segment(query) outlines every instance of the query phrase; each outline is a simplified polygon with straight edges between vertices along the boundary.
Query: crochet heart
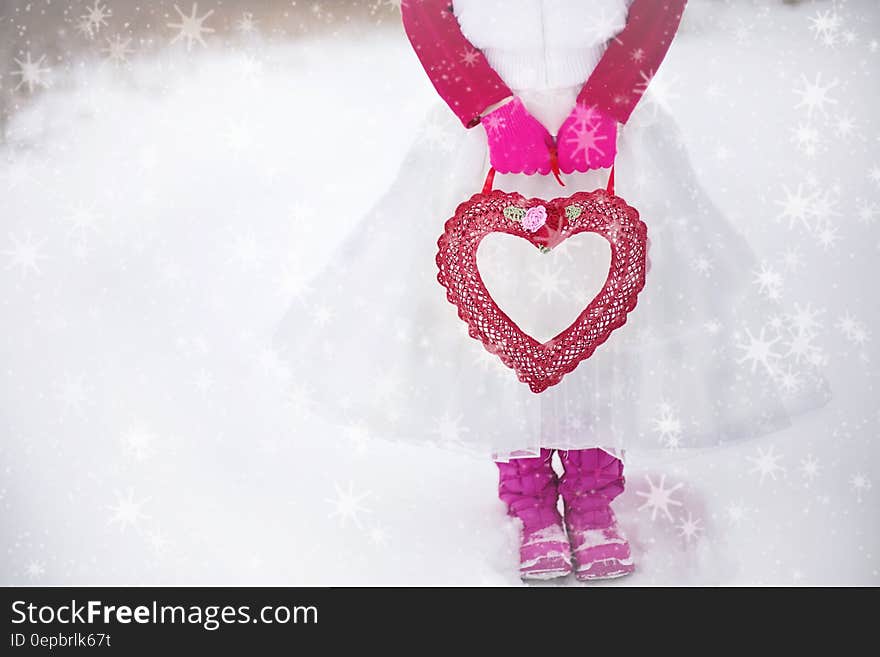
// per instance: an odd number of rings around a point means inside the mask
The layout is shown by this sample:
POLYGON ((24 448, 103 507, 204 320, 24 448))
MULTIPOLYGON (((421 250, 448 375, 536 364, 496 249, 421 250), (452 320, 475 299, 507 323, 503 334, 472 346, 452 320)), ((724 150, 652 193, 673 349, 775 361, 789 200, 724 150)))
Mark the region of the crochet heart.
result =
POLYGON ((448 300, 457 307, 459 317, 467 323, 470 336, 480 341, 537 394, 557 384, 608 339, 613 331, 624 325, 645 284, 647 241, 647 226, 639 219, 639 213, 622 199, 604 190, 577 193, 570 197, 551 200, 527 199, 520 194, 494 190, 477 194, 459 206, 438 241, 438 280, 446 288, 448 300), (568 327, 547 342, 540 342, 524 332, 498 305, 488 292, 477 265, 477 250, 484 237, 495 232, 506 233, 525 239, 541 251, 548 252, 568 238, 583 232, 593 232, 607 239, 611 246, 611 262, 607 280, 598 294, 568 327))

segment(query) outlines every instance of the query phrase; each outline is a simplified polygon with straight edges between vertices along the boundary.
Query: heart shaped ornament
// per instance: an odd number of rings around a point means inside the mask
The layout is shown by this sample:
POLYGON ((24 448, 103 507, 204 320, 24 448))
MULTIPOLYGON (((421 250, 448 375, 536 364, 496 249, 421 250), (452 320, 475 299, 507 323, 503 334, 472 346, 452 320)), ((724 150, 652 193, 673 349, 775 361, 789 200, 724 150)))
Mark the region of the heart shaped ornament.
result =
POLYGON ((557 384, 608 339, 613 331, 625 324, 645 284, 647 257, 647 226, 640 220, 638 211, 610 191, 579 192, 569 197, 550 200, 528 199, 520 194, 491 189, 487 180, 487 188, 459 206, 438 241, 438 280, 446 288, 448 300, 457 307, 459 317, 466 322, 470 336, 480 341, 537 394, 557 384), (489 293, 478 268, 477 253, 482 240, 491 233, 504 233, 524 239, 546 254, 567 239, 584 232, 594 233, 606 239, 611 245, 611 258, 608 276, 600 291, 567 328, 546 342, 541 342, 524 332, 499 306, 489 293))

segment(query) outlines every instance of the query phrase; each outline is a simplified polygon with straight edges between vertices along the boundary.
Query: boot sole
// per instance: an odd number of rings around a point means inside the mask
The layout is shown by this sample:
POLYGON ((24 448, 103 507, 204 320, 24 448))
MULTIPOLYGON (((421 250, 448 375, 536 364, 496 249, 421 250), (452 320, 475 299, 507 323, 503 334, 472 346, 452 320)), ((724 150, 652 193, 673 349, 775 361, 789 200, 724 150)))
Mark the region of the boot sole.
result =
POLYGON ((568 576, 573 572, 573 568, 570 563, 558 557, 550 557, 552 558, 538 559, 525 570, 521 569, 520 574, 521 579, 526 580, 548 580, 568 576))
POLYGON ((633 573, 635 569, 634 563, 630 560, 620 560, 613 558, 609 559, 598 560, 584 566, 579 566, 575 576, 578 581, 586 581, 616 579, 627 576, 633 573))
POLYGON ((536 571, 525 574, 521 574, 520 577, 523 581, 528 581, 532 580, 539 581, 545 581, 555 579, 568 577, 572 571, 570 570, 551 570, 547 571, 536 571))

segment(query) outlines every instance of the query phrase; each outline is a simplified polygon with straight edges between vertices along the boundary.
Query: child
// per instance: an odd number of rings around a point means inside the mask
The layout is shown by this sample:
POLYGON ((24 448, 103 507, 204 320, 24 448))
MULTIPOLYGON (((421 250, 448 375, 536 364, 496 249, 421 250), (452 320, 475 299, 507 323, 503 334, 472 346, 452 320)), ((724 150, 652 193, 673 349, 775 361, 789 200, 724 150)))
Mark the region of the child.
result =
MULTIPOLYGON (((579 580, 617 577, 633 572, 633 555, 609 505, 624 489, 622 450, 637 447, 677 449, 712 446, 786 427, 792 406, 808 406, 821 396, 820 379, 804 369, 798 395, 781 396, 774 378, 738 351, 737 323, 769 312, 748 295, 754 257, 744 241, 720 215, 696 180, 673 121, 657 103, 636 109, 676 33, 687 0, 403 0, 402 13, 406 32, 433 85, 465 129, 451 125, 448 111, 434 112, 390 192, 366 218, 285 321, 281 344, 315 403, 356 433, 468 446, 491 454, 499 464, 501 498, 522 527, 520 575, 526 579, 546 579, 575 573, 579 580), (546 199, 605 186, 611 165, 616 163, 618 193, 640 211, 651 236, 649 281, 627 323, 561 383, 536 396, 468 334, 435 278, 436 239, 457 205, 478 190, 490 164, 500 173, 495 186, 546 199), (558 477, 550 461, 557 450, 564 473, 558 477), (556 506, 561 495, 565 522, 556 506)), ((550 339, 572 319, 557 308, 559 299, 574 298, 581 310, 591 298, 551 267, 581 267, 581 277, 607 271, 608 246, 599 240, 579 245, 576 253, 556 248, 544 272, 522 282, 535 251, 522 252, 515 243, 480 246, 480 271, 497 268, 493 297, 533 338, 550 339)))

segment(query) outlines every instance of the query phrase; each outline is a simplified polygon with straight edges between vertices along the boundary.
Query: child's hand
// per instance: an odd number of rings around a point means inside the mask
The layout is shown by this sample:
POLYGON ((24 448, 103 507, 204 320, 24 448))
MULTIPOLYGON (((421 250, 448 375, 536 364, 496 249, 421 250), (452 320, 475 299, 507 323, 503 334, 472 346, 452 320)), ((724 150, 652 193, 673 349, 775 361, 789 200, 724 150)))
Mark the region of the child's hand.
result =
POLYGON ((565 173, 584 172, 595 169, 612 167, 616 156, 617 122, 594 107, 578 104, 560 128, 557 140, 560 170, 565 173))
POLYGON ((544 126, 529 113, 519 98, 514 99, 482 117, 482 124, 486 131, 488 140, 491 166, 500 173, 549 174, 551 170, 551 149, 553 145, 553 138, 544 126))

